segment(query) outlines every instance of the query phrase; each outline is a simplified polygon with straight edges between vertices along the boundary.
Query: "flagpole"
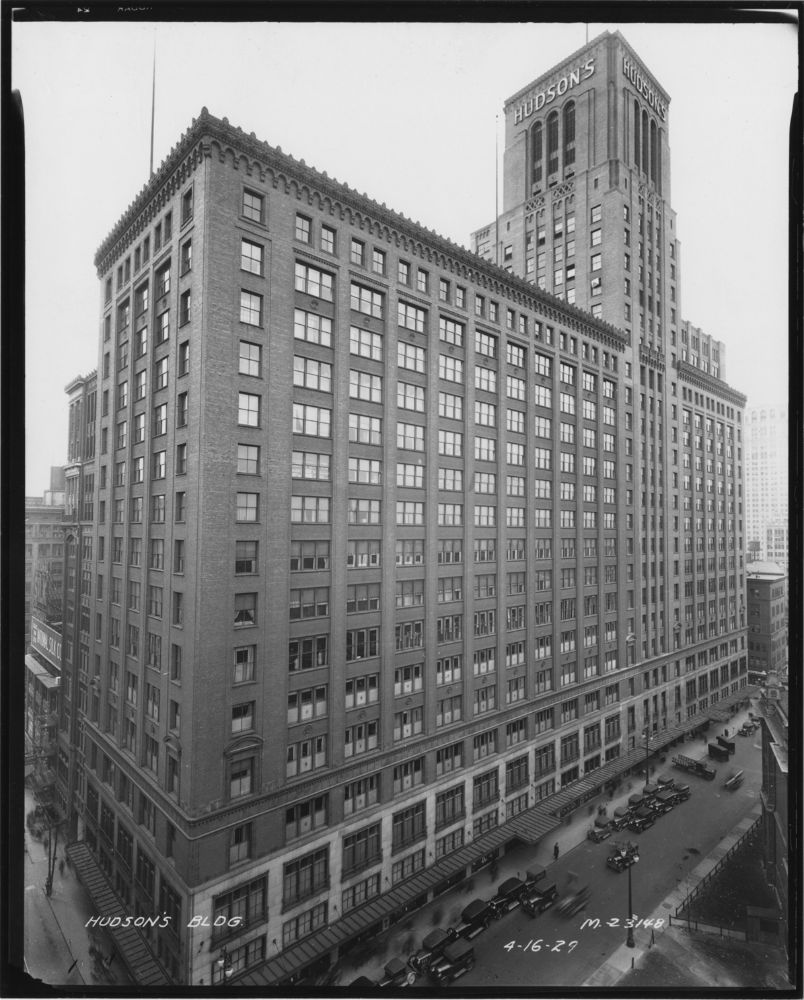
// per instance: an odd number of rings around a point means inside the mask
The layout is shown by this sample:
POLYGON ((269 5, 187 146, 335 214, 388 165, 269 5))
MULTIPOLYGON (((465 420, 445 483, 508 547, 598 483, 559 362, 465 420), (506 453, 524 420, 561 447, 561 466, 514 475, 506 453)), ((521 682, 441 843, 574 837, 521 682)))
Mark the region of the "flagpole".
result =
POLYGON ((150 136, 150 177, 153 177, 154 171, 153 167, 154 149, 154 131, 155 109, 155 66, 156 44, 156 38, 154 33, 153 58, 152 87, 151 129, 150 136))
POLYGON ((495 120, 495 264, 499 264, 499 186, 498 175, 499 167, 498 146, 499 114, 497 114, 495 120))

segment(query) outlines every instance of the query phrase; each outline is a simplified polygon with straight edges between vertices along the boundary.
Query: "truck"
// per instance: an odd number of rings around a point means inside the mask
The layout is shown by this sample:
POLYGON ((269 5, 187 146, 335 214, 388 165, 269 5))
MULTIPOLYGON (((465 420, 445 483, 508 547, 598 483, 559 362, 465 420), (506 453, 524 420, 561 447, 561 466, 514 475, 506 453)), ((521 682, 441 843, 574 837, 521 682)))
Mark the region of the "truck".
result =
POLYGON ((703 760, 696 760, 684 755, 678 754, 672 758, 673 765, 678 768, 700 776, 708 780, 713 780, 716 776, 716 770, 712 768, 703 760))
POLYGON ((728 749, 725 748, 717 744, 710 743, 708 746, 708 754, 710 758, 723 762, 724 761, 728 761, 730 755, 728 749))
POLYGON ((726 749, 730 755, 736 753, 736 745, 735 741, 726 739, 726 738, 718 735, 717 740, 718 745, 726 749))

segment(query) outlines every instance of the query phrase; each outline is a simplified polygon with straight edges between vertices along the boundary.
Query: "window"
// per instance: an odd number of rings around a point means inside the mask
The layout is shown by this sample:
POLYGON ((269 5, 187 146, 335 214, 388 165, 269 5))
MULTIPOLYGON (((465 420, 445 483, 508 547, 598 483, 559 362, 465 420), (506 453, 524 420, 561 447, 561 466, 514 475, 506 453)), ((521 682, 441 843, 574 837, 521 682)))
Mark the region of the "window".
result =
MULTIPOLYGON (((238 492, 236 496, 237 503, 236 512, 236 520, 239 522, 257 522, 259 513, 259 493, 238 492)), ((311 498, 314 499, 323 499, 328 500, 328 498, 311 498)))
POLYGON ((336 250, 336 231, 330 227, 322 224, 321 229, 320 244, 321 250, 327 253, 335 254, 336 250))
POLYGON ((439 378, 458 383, 463 383, 463 360, 447 355, 439 354, 439 378))
POLYGON ((294 314, 294 338, 327 347, 331 347, 331 319, 299 309, 295 309, 294 314))
POLYGON ((263 211, 264 200, 263 195, 247 189, 243 190, 242 215, 248 219, 260 223, 264 222, 263 211))
POLYGON ((397 448, 419 451, 424 451, 424 427, 420 425, 400 422, 397 422, 397 448))
POLYGON ((355 498, 351 497, 348 500, 348 524, 380 524, 381 503, 379 499, 375 499, 355 498))
POLYGON ((246 239, 241 239, 241 269, 247 272, 257 275, 262 275, 263 271, 263 246, 259 244, 246 239))
POLYGON ((383 294, 361 285, 352 281, 350 294, 351 298, 351 308, 356 311, 361 312, 379 319, 383 319, 384 309, 384 298, 383 294))
POLYGON ((311 220, 297 212, 295 219, 294 235, 297 240, 309 244, 311 241, 311 220))
POLYGON ((333 276, 316 268, 296 262, 295 269, 295 287, 297 291, 304 292, 314 297, 328 301, 333 301, 333 276))
POLYGON ((349 413, 349 442, 377 445, 382 444, 382 420, 377 417, 370 417, 363 414, 349 413))
POLYGON ((464 328, 464 324, 444 317, 439 317, 439 337, 441 341, 459 347, 463 347, 464 328))
MULTIPOLYGON (((293 434, 330 438, 331 410, 315 406, 293 403, 293 434)), ((259 409, 257 404, 256 422, 249 423, 252 426, 258 426, 259 409)), ((259 397, 241 393, 240 398, 245 396, 257 400, 259 405, 259 397)))
POLYGON ((350 353, 375 360, 381 361, 383 356, 383 341, 382 334, 376 333, 354 326, 350 328, 350 353))
POLYGON ((398 326, 417 332, 424 332, 427 315, 426 310, 404 302, 399 300, 398 305, 398 326))
POLYGON ((399 381, 397 384, 397 408, 411 410, 417 412, 423 412, 425 408, 425 399, 423 387, 399 381))
POLYGON ((409 344, 403 341, 399 341, 397 350, 398 356, 398 367, 424 374, 426 370, 426 353, 424 348, 409 344))

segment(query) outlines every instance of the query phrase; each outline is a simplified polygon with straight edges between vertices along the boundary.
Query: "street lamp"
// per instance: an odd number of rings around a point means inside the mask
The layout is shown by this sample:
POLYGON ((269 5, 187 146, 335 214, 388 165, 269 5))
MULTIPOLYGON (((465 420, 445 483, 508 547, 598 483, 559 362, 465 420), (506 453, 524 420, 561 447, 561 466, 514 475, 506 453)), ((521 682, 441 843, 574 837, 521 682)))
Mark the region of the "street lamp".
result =
POLYGON ((222 974, 225 981, 229 981, 232 977, 234 973, 234 968, 232 960, 225 946, 224 946, 220 956, 216 961, 216 965, 222 974))
POLYGON ((628 870, 628 916, 627 921, 628 925, 626 942, 626 946, 633 949, 635 946, 633 927, 632 882, 631 871, 632 865, 629 863, 628 870))
POLYGON ((645 779, 646 785, 650 783, 649 762, 650 748, 649 744, 650 738, 650 732, 649 717, 646 717, 645 734, 646 757, 645 762, 645 779))

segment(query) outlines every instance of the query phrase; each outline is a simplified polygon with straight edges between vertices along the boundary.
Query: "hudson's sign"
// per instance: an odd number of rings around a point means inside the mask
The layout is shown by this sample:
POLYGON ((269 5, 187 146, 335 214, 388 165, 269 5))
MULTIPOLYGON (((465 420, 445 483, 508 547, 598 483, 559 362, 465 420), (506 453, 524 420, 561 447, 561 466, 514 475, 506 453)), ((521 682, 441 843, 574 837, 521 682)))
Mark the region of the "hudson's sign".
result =
POLYGON ((34 649, 41 654, 51 663, 55 666, 61 668, 61 648, 62 638, 60 634, 33 617, 31 623, 31 644, 34 649))
POLYGON ((648 79, 628 56, 623 56, 623 73, 635 88, 646 100, 649 105, 657 111, 662 120, 666 119, 667 106, 648 79))
POLYGON ((526 99, 514 111, 514 124, 517 124, 535 112, 537 112, 557 98, 562 96, 570 89, 593 75, 595 68, 593 57, 586 61, 550 85, 544 90, 526 99))

